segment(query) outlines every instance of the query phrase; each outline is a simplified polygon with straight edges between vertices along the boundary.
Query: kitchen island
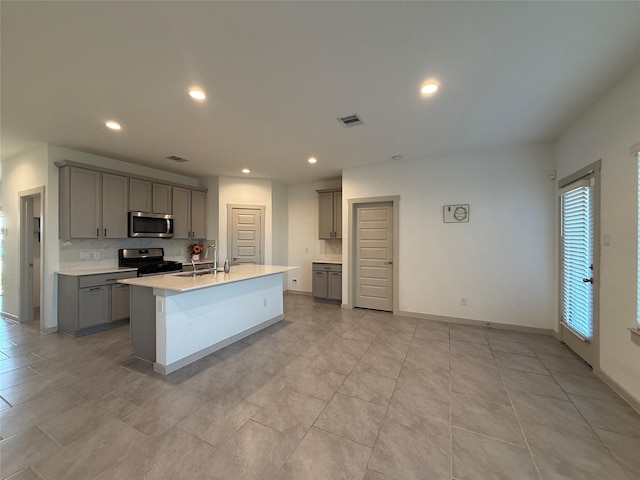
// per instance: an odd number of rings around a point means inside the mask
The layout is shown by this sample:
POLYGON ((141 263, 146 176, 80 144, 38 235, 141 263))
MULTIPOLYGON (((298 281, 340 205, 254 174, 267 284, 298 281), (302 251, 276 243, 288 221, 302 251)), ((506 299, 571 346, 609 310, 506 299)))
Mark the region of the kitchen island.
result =
POLYGON ((155 371, 166 375, 284 318, 283 305, 284 273, 298 267, 248 264, 233 266, 229 273, 188 272, 126 279, 119 282, 131 285, 130 327, 133 356, 153 362, 155 371))

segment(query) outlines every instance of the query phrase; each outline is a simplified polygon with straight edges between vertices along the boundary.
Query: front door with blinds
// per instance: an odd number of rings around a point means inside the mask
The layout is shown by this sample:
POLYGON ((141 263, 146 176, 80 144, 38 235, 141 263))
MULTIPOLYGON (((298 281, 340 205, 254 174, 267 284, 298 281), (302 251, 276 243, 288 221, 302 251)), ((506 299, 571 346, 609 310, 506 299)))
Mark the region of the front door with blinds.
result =
POLYGON ((560 182, 560 336, 562 341, 591 366, 597 366, 598 352, 597 296, 598 246, 596 241, 599 231, 597 202, 599 197, 597 188, 599 165, 596 169, 592 166, 560 182))

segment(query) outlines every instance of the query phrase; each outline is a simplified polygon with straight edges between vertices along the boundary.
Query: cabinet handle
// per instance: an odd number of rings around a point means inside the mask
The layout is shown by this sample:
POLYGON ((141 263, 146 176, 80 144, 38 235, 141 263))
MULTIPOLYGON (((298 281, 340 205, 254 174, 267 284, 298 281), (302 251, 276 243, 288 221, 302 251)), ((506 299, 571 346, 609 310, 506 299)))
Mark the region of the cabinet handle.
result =
POLYGON ((94 288, 90 288, 89 291, 94 291, 101 290, 101 287, 92 287, 94 288))
POLYGON ((99 227, 97 227, 96 230, 96 237, 99 237, 99 227))
POLYGON ((115 279, 107 279, 104 281, 109 282, 114 282, 117 280, 115 279))
POLYGON ((107 230, 108 229, 104 228, 104 237, 107 237, 107 230))

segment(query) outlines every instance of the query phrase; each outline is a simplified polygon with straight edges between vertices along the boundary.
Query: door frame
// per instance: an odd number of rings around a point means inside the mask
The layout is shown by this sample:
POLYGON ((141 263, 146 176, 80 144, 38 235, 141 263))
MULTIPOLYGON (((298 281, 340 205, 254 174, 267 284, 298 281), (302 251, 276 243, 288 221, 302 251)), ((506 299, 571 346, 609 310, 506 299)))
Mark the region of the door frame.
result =
POLYGON ((266 239, 265 239, 266 209, 265 205, 228 204, 227 204, 227 258, 231 257, 232 252, 228 252, 232 247, 233 225, 233 218, 232 214, 234 209, 259 209, 261 212, 260 230, 261 234, 259 264, 264 264, 265 260, 265 245, 266 239))
POLYGON ((395 315, 399 313, 399 253, 399 211, 400 195, 393 196, 369 197, 348 199, 348 215, 347 230, 349 233, 346 237, 346 252, 348 252, 346 264, 346 270, 350 278, 345 282, 346 290, 346 302, 343 307, 349 309, 353 309, 355 304, 355 286, 356 278, 355 265, 357 238, 356 209, 361 206, 378 203, 391 203, 393 211, 393 233, 394 237, 393 244, 393 300, 392 313, 395 315))
MULTIPOLYGON (((592 174, 596 184, 592 188, 594 210, 593 215, 594 220, 593 235, 592 307, 593 337, 590 342, 593 353, 591 368, 595 371, 600 369, 600 323, 599 319, 600 305, 600 255, 601 221, 600 217, 601 205, 601 159, 563 178, 558 181, 558 192, 563 188, 579 180, 592 174)), ((562 325, 562 244, 561 229, 562 213, 561 196, 557 194, 558 204, 557 210, 558 214, 558 231, 557 235, 558 247, 558 338, 562 341, 563 329, 577 337, 580 341, 584 341, 581 336, 562 325)))
POLYGON ((46 228, 44 228, 45 222, 45 186, 18 192, 19 202, 20 259, 19 268, 19 309, 18 322, 22 323, 31 320, 33 316, 32 290, 33 280, 32 272, 29 268, 29 245, 32 241, 33 235, 33 223, 32 219, 27 220, 29 216, 33 217, 37 213, 41 220, 40 255, 40 331, 44 331, 43 327, 46 313, 44 306, 44 287, 45 243, 46 228), (40 211, 34 213, 31 201, 36 197, 40 197, 40 211))

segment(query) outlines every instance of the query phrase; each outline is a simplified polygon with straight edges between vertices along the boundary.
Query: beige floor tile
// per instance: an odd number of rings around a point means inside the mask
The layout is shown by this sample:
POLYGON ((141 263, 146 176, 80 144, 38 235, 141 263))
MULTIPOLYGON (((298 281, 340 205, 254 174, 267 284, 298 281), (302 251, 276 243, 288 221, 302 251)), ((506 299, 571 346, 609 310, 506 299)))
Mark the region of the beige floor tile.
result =
POLYGON ((235 397, 227 395, 208 402, 200 408, 183 419, 177 426, 181 429, 203 440, 214 447, 221 445, 249 420, 261 407, 235 397))
POLYGON ((613 455, 628 473, 631 478, 640 478, 640 456, 637 455, 640 450, 640 439, 636 437, 632 437, 625 435, 600 429, 595 429, 596 433, 613 455))
POLYGON ((526 447, 524 437, 513 408, 509 405, 502 405, 478 399, 452 394, 451 399, 451 422, 452 426, 489 436, 500 440, 526 447))
POLYGON ((134 380, 139 379, 140 375, 128 369, 117 366, 101 372, 91 377, 73 384, 69 388, 70 391, 87 400, 95 400, 104 395, 110 393, 134 380))
POLYGON ((446 371, 450 369, 450 363, 448 351, 445 354, 434 350, 427 349, 422 346, 419 347, 411 346, 404 361, 404 365, 409 367, 433 370, 444 370, 446 371))
POLYGON ((538 354, 538 357, 548 370, 555 372, 563 372, 577 375, 581 375, 589 377, 593 376, 592 369, 576 357, 570 358, 562 357, 551 355, 538 354))
POLYGON ((454 340, 452 335, 452 339, 450 342, 450 354, 452 355, 464 354, 468 356, 490 359, 494 358, 491 350, 487 344, 483 344, 464 341, 454 340))
POLYGON ((200 480, 215 478, 221 480, 233 479, 252 480, 262 480, 272 477, 285 463, 300 441, 297 437, 284 434, 276 430, 253 421, 249 421, 199 467, 199 473, 192 478, 200 480))
POLYGON ((423 480, 427 478, 431 480, 451 480, 451 447, 450 440, 446 437, 425 434, 394 423, 385 421, 380 432, 369 463, 369 468, 395 479, 412 480, 423 480))
POLYGON ((230 393, 235 396, 257 405, 264 406, 278 394, 285 386, 285 381, 282 377, 272 375, 264 370, 255 370, 242 379, 230 393))
POLYGON ((543 425, 565 431, 580 436, 595 438, 596 434, 583 417, 575 406, 570 401, 558 400, 553 398, 521 392, 511 391, 509 395, 511 399, 518 418, 523 422, 543 425))
POLYGON ((292 436, 302 439, 323 410, 328 405, 325 401, 287 389, 283 389, 280 393, 258 412, 253 416, 253 420, 267 426, 286 434, 292 436))
POLYGON ((26 403, 8 409, 0 413, 0 436, 5 438, 63 413, 77 406, 85 403, 81 398, 71 393, 67 389, 62 389, 43 396, 26 403))
POLYGON ((11 476, 9 480, 41 480, 41 476, 40 478, 31 468, 27 468, 11 476))
POLYGON ((125 415, 136 407, 125 400, 110 394, 105 394, 102 398, 89 402, 85 402, 48 419, 39 422, 39 427, 60 444, 67 445, 90 437, 95 430, 115 419, 125 415))
POLYGON ((461 329, 461 326, 453 326, 450 331, 450 338, 451 342, 466 342, 484 345, 489 345, 486 337, 484 331, 470 330, 461 329))
POLYGON ((0 390, 0 395, 7 401, 14 406, 26 402, 71 385, 82 380, 82 377, 63 370, 53 374, 40 377, 34 379, 11 387, 0 390))
POLYGON ((134 447, 129 455, 122 461, 107 468, 96 480, 123 480, 127 479, 144 480, 190 480, 199 474, 199 466, 214 453, 214 448, 206 443, 179 429, 173 429, 164 434, 134 447))
POLYGON ((539 476, 530 454, 527 448, 480 435, 457 428, 452 428, 453 477, 462 480, 483 480, 487 479, 504 480, 539 480, 539 476))
POLYGON ((432 328, 425 328, 419 325, 414 333, 414 337, 412 343, 413 345, 418 339, 447 342, 448 344, 450 337, 448 326, 446 329, 432 328))
POLYGON ((360 478, 364 475, 368 460, 371 454, 371 448, 325 431, 313 427, 299 445, 275 478, 281 480, 350 480, 360 478))
POLYGON ((482 374, 480 369, 474 369, 472 370, 452 370, 450 375, 451 379, 451 392, 470 397, 484 400, 505 405, 510 405, 508 394, 501 379, 497 379, 491 374, 482 374))
POLYGON ((0 374, 0 389, 8 388, 25 382, 40 377, 40 375, 34 370, 28 367, 22 367, 17 369, 11 370, 0 374))
MULTIPOLYGON (((11 408, 11 405, 5 401, 1 396, 0 398, 0 412, 1 412, 10 408, 11 408)), ((1 437, 1 432, 0 435, 1 437)))
POLYGON ((378 340, 387 341, 410 345, 413 337, 413 331, 395 330, 390 330, 384 329, 380 331, 377 337, 378 340))
POLYGON ((58 444, 38 428, 34 426, 8 438, 4 439, 0 442, 0 451, 3 453, 0 456, 0 471, 2 478, 6 478, 26 468, 30 465, 45 459, 61 449, 60 445, 58 444))
POLYGON ((329 370, 344 375, 348 375, 353 369, 359 361, 359 357, 347 352, 336 350, 331 348, 318 355, 311 364, 311 367, 325 370, 329 370))
POLYGON ((342 338, 371 342, 377 337, 378 333, 377 331, 365 328, 351 328, 342 334, 342 338))
POLYGON ((602 442, 598 439, 581 437, 552 428, 522 422, 527 441, 533 454, 534 459, 543 479, 550 478, 585 480, 628 480, 627 475, 602 442))
POLYGON ((0 360, 0 373, 4 373, 23 367, 36 364, 39 362, 43 362, 42 358, 36 355, 29 353, 26 354, 0 360))
POLYGON ((392 395, 396 384, 396 380, 364 371, 353 371, 343 383, 339 390, 340 393, 351 396, 386 407, 392 395))
POLYGON ((419 432, 450 437, 450 401, 422 394, 417 394, 400 388, 396 388, 389 404, 386 416, 386 420, 403 425, 419 432))
POLYGON ((409 347, 407 344, 398 343, 382 339, 375 339, 371 344, 368 351, 370 353, 404 360, 409 347))
POLYGON ((508 391, 521 391, 563 400, 568 400, 568 398, 552 376, 544 375, 534 373, 505 369, 501 369, 501 375, 508 391))
POLYGON ((355 368, 359 371, 365 371, 369 373, 380 375, 394 379, 398 378, 403 364, 402 360, 370 353, 366 352, 360 359, 355 368))
POLYGON ((47 480, 61 480, 94 478, 109 467, 124 459, 133 448, 146 440, 144 435, 118 420, 113 420, 94 431, 90 438, 80 440, 65 447, 57 454, 36 463, 33 468, 47 480))
POLYGON ((432 370, 418 369, 405 366, 402 370, 397 382, 397 387, 416 394, 421 394, 428 395, 448 401, 450 396, 450 385, 451 381, 449 372, 442 370, 432 370))
POLYGON ((525 343, 489 336, 488 339, 490 348, 495 352, 501 352, 522 355, 534 357, 536 356, 535 352, 525 343))
POLYGON ((386 408, 363 400, 338 393, 333 398, 313 425, 329 432, 366 445, 373 447, 386 412, 386 408))
POLYGON ((594 375, 588 376, 576 375, 568 373, 557 372, 553 372, 553 376, 557 382, 566 393, 586 397, 618 403, 624 406, 628 404, 608 386, 601 380, 594 375))
POLYGON ((346 376, 338 374, 334 372, 308 367, 297 372, 285 375, 286 388, 324 400, 329 401, 340 387, 346 378, 346 376))
POLYGON ((142 404, 141 406, 134 407, 125 413, 120 417, 123 422, 148 436, 156 436, 161 434, 168 430, 188 415, 192 413, 202 406, 206 402, 185 391, 174 389, 165 394, 142 404))
POLYGON ((589 398, 570 395, 571 400, 592 427, 640 438, 640 414, 630 406, 589 398))
POLYGON ((530 356, 494 351, 494 357, 499 367, 535 373, 545 375, 550 375, 550 374, 543 364, 536 358, 530 356))
POLYGON ((131 380, 121 385, 115 385, 112 391, 114 394, 126 400, 135 405, 139 406, 153 399, 166 394, 171 391, 174 387, 164 382, 161 379, 138 375, 131 380))

